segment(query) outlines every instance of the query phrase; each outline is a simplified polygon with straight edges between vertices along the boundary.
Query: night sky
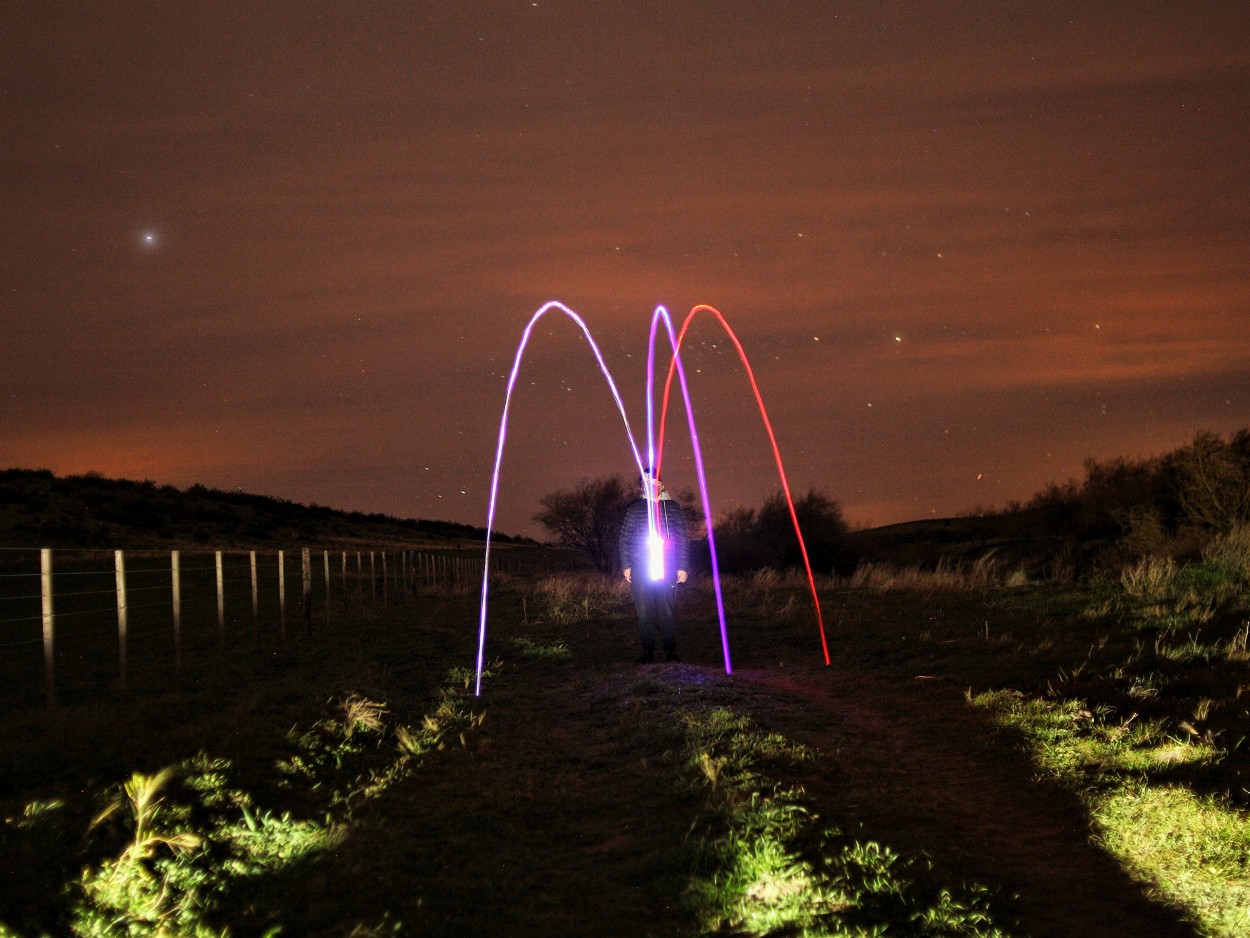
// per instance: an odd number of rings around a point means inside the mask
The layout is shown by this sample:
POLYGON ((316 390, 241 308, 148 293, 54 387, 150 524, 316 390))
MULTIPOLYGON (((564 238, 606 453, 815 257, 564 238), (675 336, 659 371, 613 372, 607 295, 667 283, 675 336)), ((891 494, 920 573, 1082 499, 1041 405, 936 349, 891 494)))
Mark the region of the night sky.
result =
MULTIPOLYGON (((880 524, 1002 505, 1083 473, 1083 459, 1160 455, 1205 429, 1224 434, 1250 424, 1250 4, 1206 3, 469 2, 404 3, 6 3, 0 6, 0 274, 0 465, 237 489, 346 509, 483 524, 506 379, 525 323, 544 301, 558 298, 582 315, 605 353, 642 446, 647 330, 657 303, 680 319, 697 302, 721 309, 750 355, 794 490, 821 489, 842 504, 852 523, 880 524)), ((579 329, 554 314, 540 324, 523 365, 503 466, 497 526, 506 533, 544 534, 531 520, 542 495, 590 476, 635 471, 618 412, 579 329)), ((760 504, 779 482, 746 375, 714 318, 696 319, 685 355, 715 512, 760 504)), ((671 420, 665 477, 671 489, 695 488, 684 418, 671 420)))

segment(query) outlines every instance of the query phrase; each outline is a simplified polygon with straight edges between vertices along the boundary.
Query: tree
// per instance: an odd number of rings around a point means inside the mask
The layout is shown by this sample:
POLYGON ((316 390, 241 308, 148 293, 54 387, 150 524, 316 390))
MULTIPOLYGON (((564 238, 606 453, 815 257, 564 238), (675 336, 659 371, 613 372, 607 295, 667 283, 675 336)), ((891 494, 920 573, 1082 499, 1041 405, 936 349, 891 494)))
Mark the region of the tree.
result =
POLYGON ((1190 444, 1176 451, 1172 456, 1171 465, 1176 493, 1186 520, 1204 530, 1223 533, 1250 520, 1250 432, 1242 430, 1227 442, 1215 433, 1199 432, 1190 444))
MULTIPOLYGON (((740 508, 727 513, 716 525, 714 530, 721 569, 729 574, 768 568, 796 567, 802 565, 802 555, 790 510, 783 493, 779 491, 769 497, 759 510, 740 508)), ((795 514, 813 569, 822 571, 854 569, 854 557, 849 545, 848 528, 839 505, 824 493, 812 490, 794 503, 795 514)))
POLYGON ((613 573, 617 564, 617 537, 625 510, 636 495, 637 485, 619 476, 603 478, 583 479, 575 488, 553 492, 542 498, 540 503, 544 508, 533 519, 547 529, 559 545, 586 552, 601 573, 613 573))

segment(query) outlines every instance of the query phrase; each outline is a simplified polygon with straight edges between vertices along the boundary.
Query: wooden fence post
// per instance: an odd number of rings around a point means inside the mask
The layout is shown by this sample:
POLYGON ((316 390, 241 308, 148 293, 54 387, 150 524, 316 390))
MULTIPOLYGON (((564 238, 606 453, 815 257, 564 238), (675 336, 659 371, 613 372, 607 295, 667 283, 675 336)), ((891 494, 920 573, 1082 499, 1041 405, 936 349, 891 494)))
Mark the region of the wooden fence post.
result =
POLYGON ((53 595, 53 569, 51 549, 41 549, 41 583, 42 617, 46 702, 49 709, 55 709, 54 654, 54 645, 55 631, 53 595))
POLYGON ((254 639, 258 629, 259 607, 258 581, 257 562, 256 550, 251 550, 250 555, 251 593, 252 605, 252 628, 254 639))
POLYGON ((374 611, 376 611, 377 603, 376 559, 374 550, 369 552, 370 560, 371 588, 372 592, 372 600, 374 611))
POLYGON ((176 670, 180 670, 182 665, 181 628, 182 624, 181 609, 181 590, 180 551, 174 549, 171 553, 171 592, 175 666, 176 670))
POLYGON ((388 604, 388 558, 386 550, 381 552, 382 574, 382 587, 383 607, 386 608, 388 604))
POLYGON ((303 610, 303 616, 305 624, 305 634, 311 637, 312 631, 312 581, 310 549, 306 547, 301 549, 302 594, 303 610))
POLYGON ((125 690, 127 682, 127 643, 128 621, 124 551, 115 549, 115 583, 118 630, 118 650, 119 684, 120 689, 125 690))
POLYGON ((278 580, 279 602, 280 638, 285 640, 286 636, 286 601, 285 578, 284 550, 278 550, 278 580))
POLYGON ((217 609, 219 641, 224 641, 225 637, 224 612, 224 576, 222 551, 218 550, 215 554, 217 609))
POLYGON ((327 550, 323 550, 323 561, 325 585, 325 597, 326 619, 328 625, 330 621, 330 600, 331 580, 329 554, 327 550))

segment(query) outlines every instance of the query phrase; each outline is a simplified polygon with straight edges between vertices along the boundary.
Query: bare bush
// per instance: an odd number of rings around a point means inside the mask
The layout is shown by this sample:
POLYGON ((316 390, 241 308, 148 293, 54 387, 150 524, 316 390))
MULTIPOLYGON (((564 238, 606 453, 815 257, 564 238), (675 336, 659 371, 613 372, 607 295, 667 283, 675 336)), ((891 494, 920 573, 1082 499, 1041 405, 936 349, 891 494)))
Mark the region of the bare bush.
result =
POLYGON ((544 526, 562 546, 584 551, 601 573, 612 573, 617 565, 616 539, 625 510, 635 496, 635 487, 623 477, 614 476, 609 478, 583 479, 574 489, 554 491, 542 499, 543 510, 534 516, 534 520, 544 526))
POLYGON ((1227 533, 1237 526, 1250 523, 1250 434, 1243 430, 1227 441, 1212 433, 1198 433, 1190 444, 1173 453, 1172 462, 1176 494, 1185 515, 1190 522, 1206 530, 1227 533))

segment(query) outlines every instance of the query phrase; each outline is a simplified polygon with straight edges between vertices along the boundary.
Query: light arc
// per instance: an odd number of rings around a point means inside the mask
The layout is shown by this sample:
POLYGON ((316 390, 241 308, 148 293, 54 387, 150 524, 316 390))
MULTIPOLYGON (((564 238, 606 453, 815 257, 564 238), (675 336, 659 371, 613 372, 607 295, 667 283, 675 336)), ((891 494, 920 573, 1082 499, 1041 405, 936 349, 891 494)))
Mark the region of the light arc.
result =
MULTIPOLYGON (((711 507, 697 426, 680 350, 694 315, 706 311, 714 314, 733 343, 746 372, 772 447, 781 483, 798 540, 814 603, 826 666, 830 659, 820 604, 812 569, 775 435, 754 374, 742 345, 719 309, 703 304, 692 307, 676 337, 667 309, 658 305, 652 317, 648 352, 646 397, 647 462, 645 467, 626 413, 622 398, 604 358, 584 320, 566 305, 553 300, 540 307, 531 317, 522 334, 509 375, 499 429, 489 496, 476 663, 475 696, 480 696, 485 652, 491 545, 510 405, 526 349, 536 324, 551 311, 562 313, 574 322, 586 338, 615 401, 639 475, 645 484, 648 469, 659 479, 663 453, 664 433, 673 377, 677 376, 686 411, 701 500, 707 524, 707 534, 726 674, 732 674, 732 670, 711 507), (659 324, 664 324, 672 354, 664 387, 658 435, 654 425, 654 380, 656 344, 659 324)), ((650 534, 656 534, 652 515, 650 534)))
MULTIPOLYGON (((654 429, 654 386, 655 350, 658 324, 662 321, 666 330, 672 354, 666 389, 667 394, 674 370, 678 378, 686 413, 702 507, 706 521, 710 564, 717 609, 725 673, 733 674, 719 568, 712 521, 712 512, 698 431, 684 368, 679 353, 679 340, 675 337, 671 320, 664 306, 657 306, 652 318, 649 340, 646 399, 647 409, 648 455, 654 467, 655 478, 659 478, 659 460, 663 444, 662 436, 657 450, 654 429)), ((655 534, 653 514, 651 533, 655 534)))
MULTIPOLYGON (((673 376, 680 360, 680 349, 692 321, 699 312, 707 312, 715 316, 733 344, 746 373, 760 412, 774 455, 780 481, 796 534, 814 605, 824 659, 827 666, 831 662, 821 608, 813 572, 779 449, 770 419, 749 360, 738 338, 720 311, 711 305, 700 304, 693 307, 687 315, 674 344, 674 353, 663 392, 658 438, 659 446, 654 463, 657 476, 662 463, 664 432, 673 376)), ((691 411, 683 375, 681 382, 687 413, 691 411)))
POLYGON ((549 301, 534 313, 525 328, 517 348, 506 389, 504 406, 500 423, 489 497, 480 608, 478 646, 476 661, 475 696, 480 696, 485 649, 491 541, 497 502, 498 486, 507 433, 507 421, 513 393, 525 351, 535 326, 544 316, 553 311, 563 313, 581 329, 604 375, 623 421, 631 450, 640 475, 643 471, 642 460, 627 418, 623 401, 604 358, 587 325, 577 313, 558 301, 549 301))

